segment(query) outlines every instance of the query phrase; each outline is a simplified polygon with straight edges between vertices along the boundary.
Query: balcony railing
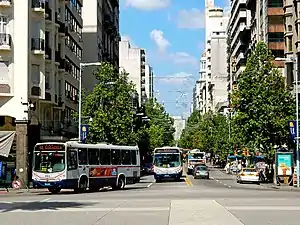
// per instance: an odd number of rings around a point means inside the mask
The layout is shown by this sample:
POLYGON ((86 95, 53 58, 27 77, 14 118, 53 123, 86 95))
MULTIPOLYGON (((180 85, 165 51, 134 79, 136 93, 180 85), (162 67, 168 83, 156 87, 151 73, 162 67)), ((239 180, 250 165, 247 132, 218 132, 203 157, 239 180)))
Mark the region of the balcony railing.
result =
POLYGON ((40 38, 32 38, 31 41, 31 49, 32 51, 36 50, 41 51, 45 51, 45 40, 40 38))
POLYGON ((11 35, 9 34, 4 33, 0 33, 0 46, 6 45, 7 46, 11 46, 11 35))
POLYGON ((32 8, 40 8, 45 9, 45 0, 32 0, 32 8))

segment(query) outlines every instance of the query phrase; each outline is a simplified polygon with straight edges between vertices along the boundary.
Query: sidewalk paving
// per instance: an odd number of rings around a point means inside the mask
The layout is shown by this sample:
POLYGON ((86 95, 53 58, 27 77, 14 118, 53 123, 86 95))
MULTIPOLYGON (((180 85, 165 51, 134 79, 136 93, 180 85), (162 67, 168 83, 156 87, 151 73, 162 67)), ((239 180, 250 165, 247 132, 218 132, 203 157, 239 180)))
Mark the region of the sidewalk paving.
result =
POLYGON ((28 193, 30 194, 45 193, 49 193, 48 189, 32 189, 34 188, 30 189, 16 189, 8 188, 8 192, 5 188, 0 188, 0 195, 12 195, 28 193))

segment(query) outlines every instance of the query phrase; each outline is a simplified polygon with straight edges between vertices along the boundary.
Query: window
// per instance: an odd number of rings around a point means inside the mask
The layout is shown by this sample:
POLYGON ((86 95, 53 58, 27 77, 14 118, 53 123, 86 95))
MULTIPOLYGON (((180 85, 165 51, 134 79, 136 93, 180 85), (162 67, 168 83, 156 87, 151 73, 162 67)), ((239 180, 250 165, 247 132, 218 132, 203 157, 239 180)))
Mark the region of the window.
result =
POLYGON ((99 159, 100 158, 99 155, 99 149, 88 149, 88 157, 89 165, 98 165, 100 164, 99 159))
POLYGON ((0 17, 0 33, 2 34, 6 34, 7 30, 6 31, 7 25, 7 17, 1 16, 0 17))
POLYGON ((0 80, 4 81, 2 80, 8 81, 9 79, 9 70, 8 68, 9 62, 4 61, 0 61, 0 80))
POLYGON ((88 158, 87 149, 78 149, 78 159, 79 163, 77 164, 82 165, 87 165, 88 163, 88 158))
POLYGON ((32 72, 31 70, 31 80, 33 83, 34 84, 38 84, 36 85, 40 84, 40 66, 35 64, 33 64, 31 68, 32 72))
POLYGON ((41 23, 37 21, 32 21, 31 28, 32 39, 33 38, 40 38, 41 34, 40 36, 41 23))
POLYGON ((77 152, 74 150, 69 150, 68 148, 67 159, 68 170, 72 170, 77 169, 77 152))
POLYGON ((288 47, 287 45, 288 52, 292 52, 293 50, 292 36, 289 36, 288 39, 287 43, 288 41, 288 47))
POLYGON ((120 165, 121 163, 120 150, 114 150, 116 149, 112 150, 111 151, 111 164, 114 165, 120 165))
POLYGON ((136 165, 137 163, 137 153, 136 155, 137 151, 133 150, 131 152, 131 161, 132 165, 136 165))
POLYGON ((100 164, 103 165, 111 165, 111 153, 110 149, 100 149, 100 164))
POLYGON ((129 150, 123 150, 121 151, 122 163, 124 165, 131 165, 131 151, 129 150))
POLYGON ((51 89, 50 80, 50 72, 45 72, 45 87, 47 90, 51 89))

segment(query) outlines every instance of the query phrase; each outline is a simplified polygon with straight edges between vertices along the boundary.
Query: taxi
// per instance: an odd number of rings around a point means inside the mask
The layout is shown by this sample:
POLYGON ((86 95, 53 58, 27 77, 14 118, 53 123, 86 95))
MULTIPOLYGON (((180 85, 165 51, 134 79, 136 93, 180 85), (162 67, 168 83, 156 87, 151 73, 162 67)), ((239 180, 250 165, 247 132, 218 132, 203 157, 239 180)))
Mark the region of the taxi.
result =
POLYGON ((241 183, 240 184, 248 182, 251 183, 255 183, 259 184, 260 182, 259 178, 259 174, 257 170, 254 168, 242 168, 242 169, 237 175, 237 183, 241 183))

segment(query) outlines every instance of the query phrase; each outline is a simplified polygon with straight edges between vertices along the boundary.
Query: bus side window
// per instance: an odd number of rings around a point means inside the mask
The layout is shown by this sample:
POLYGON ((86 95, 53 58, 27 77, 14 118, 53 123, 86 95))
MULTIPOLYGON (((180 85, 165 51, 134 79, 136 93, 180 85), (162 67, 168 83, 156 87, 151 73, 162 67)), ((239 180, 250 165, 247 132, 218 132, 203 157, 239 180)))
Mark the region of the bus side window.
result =
POLYGON ((132 165, 136 165, 137 163, 137 152, 138 151, 134 150, 129 151, 131 152, 131 161, 132 165))
POLYGON ((100 159, 99 154, 99 149, 88 149, 88 155, 89 165, 98 165, 100 164, 99 157, 100 159))
POLYGON ((77 164, 82 165, 87 165, 88 163, 88 156, 87 149, 78 149, 78 159, 79 163, 77 164))
POLYGON ((111 165, 111 150, 109 149, 100 149, 100 164, 103 165, 111 165))
POLYGON ((77 169, 77 151, 72 150, 68 150, 67 155, 68 170, 72 170, 77 169))
POLYGON ((121 161, 122 165, 131 165, 131 151, 129 150, 122 150, 121 153, 122 163, 121 161))
POLYGON ((111 161, 112 165, 120 165, 121 163, 121 159, 120 150, 112 149, 111 152, 111 161))

